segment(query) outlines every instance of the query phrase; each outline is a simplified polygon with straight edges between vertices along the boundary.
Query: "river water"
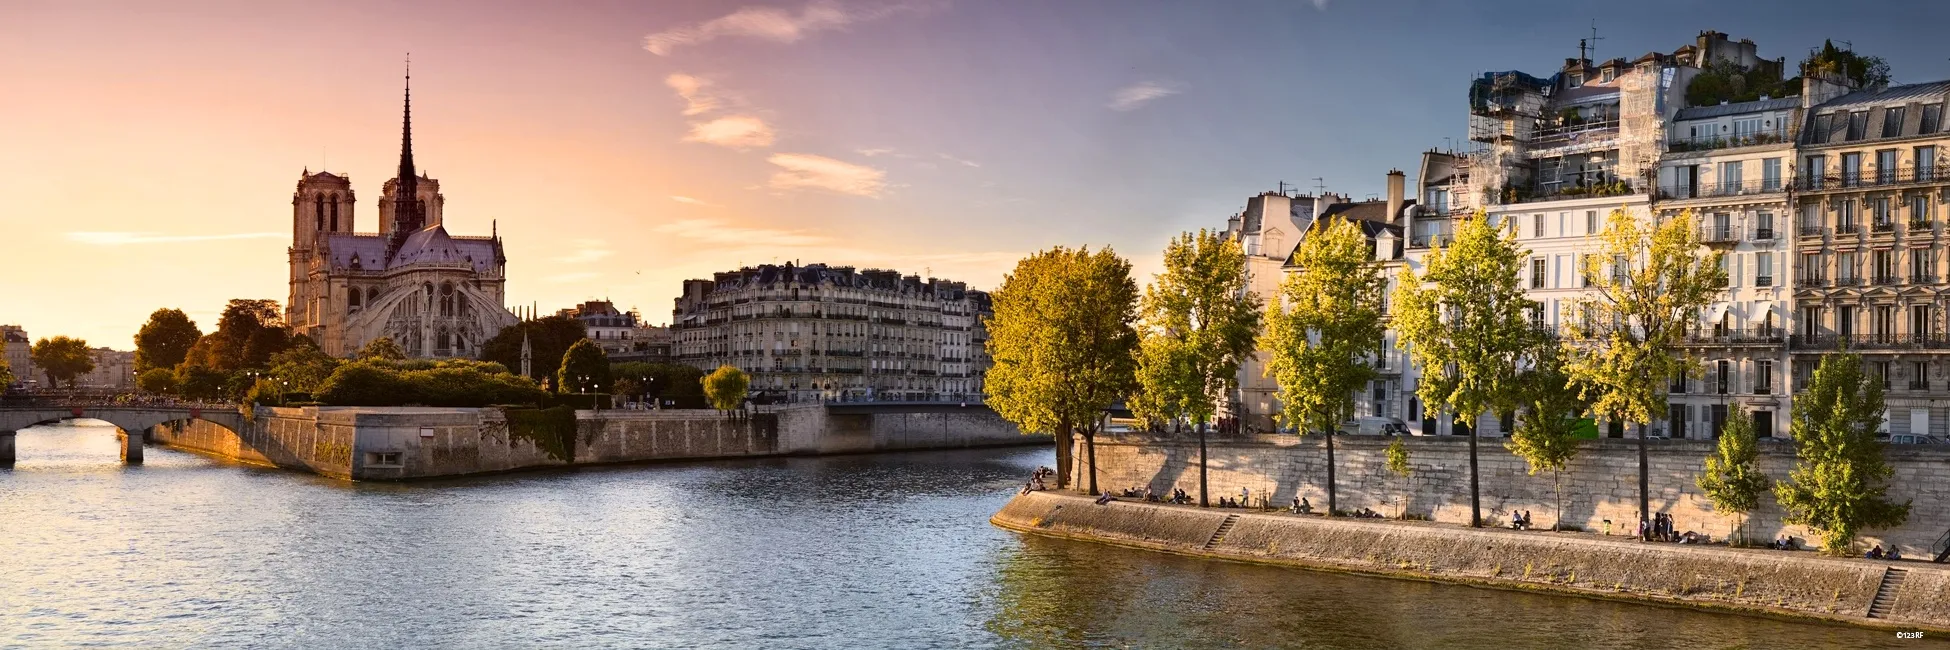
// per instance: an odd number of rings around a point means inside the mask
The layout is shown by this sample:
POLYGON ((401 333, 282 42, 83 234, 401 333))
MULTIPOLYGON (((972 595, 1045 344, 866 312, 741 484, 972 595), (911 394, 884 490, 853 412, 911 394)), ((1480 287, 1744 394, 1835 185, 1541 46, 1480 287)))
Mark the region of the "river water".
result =
POLYGON ((150 647, 515 647, 796 648, 1234 647, 1247 648, 1687 648, 1923 647, 1939 640, 1898 640, 1889 632, 1613 602, 1247 565, 1019 535, 986 523, 1036 465, 1054 464, 1047 448, 674 464, 532 473, 406 485, 342 483, 291 472, 240 466, 153 446, 140 468, 119 465, 112 427, 62 425, 21 431, 15 468, 0 471, 0 647, 119 645, 150 647))

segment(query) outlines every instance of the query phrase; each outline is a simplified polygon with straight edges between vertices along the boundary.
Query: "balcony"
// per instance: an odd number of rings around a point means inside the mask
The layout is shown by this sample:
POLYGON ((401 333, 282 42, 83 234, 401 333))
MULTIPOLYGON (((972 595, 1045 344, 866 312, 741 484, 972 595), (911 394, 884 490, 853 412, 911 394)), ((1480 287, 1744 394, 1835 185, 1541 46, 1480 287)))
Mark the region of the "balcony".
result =
POLYGON ((1810 335, 1805 334, 1794 336, 1793 347, 1797 350, 1822 351, 1843 349, 1873 351, 1884 350, 1939 350, 1950 349, 1950 337, 1943 334, 1855 334, 1849 335, 1829 333, 1810 335))
POLYGON ((1771 241, 1775 239, 1775 230, 1770 226, 1763 226, 1755 229, 1752 239, 1756 241, 1771 241))
POLYGON ((1757 275, 1755 283, 1757 287, 1766 288, 1774 286, 1773 280, 1773 276, 1769 275, 1757 275))
POLYGON ((1871 224, 1871 232, 1875 234, 1893 233, 1895 225, 1893 221, 1879 221, 1871 224))
POLYGON ((1630 182, 1612 178, 1590 179, 1578 179, 1579 184, 1567 182, 1542 183, 1532 191, 1521 191, 1517 188, 1506 188, 1504 203, 1509 204, 1601 197, 1638 195, 1642 190, 1630 182))
POLYGON ((1694 346, 1781 345, 1787 341, 1787 331, 1780 327, 1756 327, 1752 328, 1720 328, 1693 330, 1686 333, 1685 344, 1694 346))
POLYGON ((1933 274, 1913 274, 1909 275, 1909 284, 1916 285, 1926 285, 1935 283, 1935 279, 1933 274))
POLYGON ((1880 187, 1891 187, 1930 183, 1950 182, 1950 168, 1939 168, 1934 165, 1926 167, 1862 172, 1829 174, 1822 177, 1812 177, 1797 179, 1794 185, 1796 190, 1813 192, 1842 191, 1880 187))
POLYGON ((1914 391, 1927 391, 1929 388, 1929 384, 1927 380, 1921 380, 1913 379, 1908 382, 1907 389, 1914 391))
POLYGON ((1887 286, 1896 285, 1901 283, 1899 276, 1891 274, 1889 275, 1878 275, 1873 278, 1873 285, 1878 286, 1887 286))
POLYGON ((1425 248, 1435 246, 1443 246, 1445 247, 1453 243, 1453 233, 1435 233, 1409 237, 1409 246, 1412 248, 1425 248))
POLYGON ((1666 150, 1671 153, 1715 150, 1720 149, 1785 143, 1794 140, 1788 128, 1782 127, 1774 130, 1729 136, 1703 136, 1669 140, 1666 150))
POLYGON ((1619 121, 1615 118, 1572 122, 1540 127, 1534 133, 1530 144, 1532 148, 1542 148, 1591 142, 1616 136, 1619 129, 1619 121))
POLYGON ((1820 237, 1824 232, 1824 228, 1819 225, 1807 225, 1805 224, 1799 227, 1798 232, 1801 237, 1820 237))
POLYGON ((1800 287, 1813 288, 1826 287, 1828 282, 1827 277, 1823 275, 1810 275, 1796 279, 1796 285, 1800 287))
POLYGON ((1906 233, 1912 235, 1926 235, 1934 233, 1934 221, 1926 219, 1911 219, 1906 224, 1906 233))
POLYGON ((1784 192, 1787 186, 1780 178, 1732 183, 1704 183, 1688 185, 1660 186, 1657 190, 1657 197, 1661 200, 1673 200, 1749 196, 1784 192))
POLYGON ((1700 241, 1705 244, 1729 244, 1736 243, 1740 238, 1740 227, 1722 224, 1716 225, 1704 226, 1700 228, 1700 241))
POLYGON ((1860 233, 1862 229, 1861 224, 1857 223, 1846 223, 1836 226, 1835 230, 1837 235, 1855 235, 1860 233))

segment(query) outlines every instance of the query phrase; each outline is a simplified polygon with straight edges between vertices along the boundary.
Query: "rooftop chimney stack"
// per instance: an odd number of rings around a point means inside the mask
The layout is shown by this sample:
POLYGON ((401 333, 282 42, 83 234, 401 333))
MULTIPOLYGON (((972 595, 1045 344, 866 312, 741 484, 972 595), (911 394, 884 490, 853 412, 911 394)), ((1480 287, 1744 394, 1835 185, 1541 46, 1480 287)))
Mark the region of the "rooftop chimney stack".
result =
POLYGON ((1391 169, 1387 175, 1387 218, 1390 223, 1399 222, 1405 201, 1405 174, 1398 169, 1391 169))

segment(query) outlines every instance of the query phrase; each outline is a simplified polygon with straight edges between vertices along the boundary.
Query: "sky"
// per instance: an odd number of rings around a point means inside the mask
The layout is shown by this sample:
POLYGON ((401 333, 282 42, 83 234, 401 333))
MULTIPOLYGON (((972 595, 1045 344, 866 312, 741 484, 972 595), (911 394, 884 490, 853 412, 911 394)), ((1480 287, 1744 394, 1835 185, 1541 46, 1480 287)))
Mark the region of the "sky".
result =
POLYGON ((470 1, 113 3, 84 0, 0 0, 0 260, 0 323, 22 324, 34 338, 63 334, 124 350, 151 310, 180 307, 207 330, 228 298, 286 298, 292 193, 302 171, 323 169, 351 176, 359 231, 375 231, 380 186, 398 166, 403 65, 412 56, 415 163, 442 184, 447 228, 456 235, 502 234, 508 255, 508 302, 553 310, 605 297, 664 324, 683 280, 754 264, 792 261, 887 268, 994 288, 1018 258, 1053 245, 1111 247, 1132 260, 1141 283, 1158 271, 1159 250, 1174 233, 1223 225, 1248 197, 1283 182, 1364 197, 1380 194, 1387 169, 1413 170, 1421 150, 1451 146, 1465 133, 1467 81, 1487 70, 1555 71, 1597 24, 1596 59, 1671 51, 1709 28, 1757 41, 1762 57, 1798 60, 1827 37, 1889 60, 1898 83, 1950 78, 1950 59, 1933 28, 1950 20, 1950 3, 1898 2, 1699 1, 1591 2, 991 0, 470 1))

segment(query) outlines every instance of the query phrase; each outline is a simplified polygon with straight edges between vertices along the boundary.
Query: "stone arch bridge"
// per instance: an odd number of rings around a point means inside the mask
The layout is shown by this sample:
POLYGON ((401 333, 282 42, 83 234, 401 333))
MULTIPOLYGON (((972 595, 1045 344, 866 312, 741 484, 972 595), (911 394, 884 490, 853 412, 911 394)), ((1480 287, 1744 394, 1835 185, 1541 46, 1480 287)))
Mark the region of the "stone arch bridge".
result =
POLYGON ((204 420, 235 432, 244 431, 246 426, 243 416, 234 408, 207 408, 191 406, 133 405, 84 406, 0 406, 0 465, 11 465, 15 460, 15 439, 17 431, 33 426, 75 419, 94 419, 108 422, 121 430, 122 458, 128 464, 141 464, 143 456, 143 446, 151 429, 162 424, 195 420, 204 420))

